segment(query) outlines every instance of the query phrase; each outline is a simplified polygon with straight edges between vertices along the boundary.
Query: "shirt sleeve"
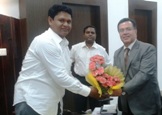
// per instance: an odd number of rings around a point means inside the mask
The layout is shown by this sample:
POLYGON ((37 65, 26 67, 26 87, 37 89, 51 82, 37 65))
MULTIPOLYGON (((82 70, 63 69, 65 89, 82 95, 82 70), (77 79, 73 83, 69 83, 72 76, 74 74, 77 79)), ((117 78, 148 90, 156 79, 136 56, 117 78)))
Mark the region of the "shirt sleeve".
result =
POLYGON ((75 60, 75 53, 74 48, 75 50, 74 46, 72 46, 70 52, 70 57, 73 63, 75 60))
POLYGON ((111 65, 112 63, 110 58, 107 52, 106 51, 106 50, 103 51, 105 60, 105 66, 111 65))

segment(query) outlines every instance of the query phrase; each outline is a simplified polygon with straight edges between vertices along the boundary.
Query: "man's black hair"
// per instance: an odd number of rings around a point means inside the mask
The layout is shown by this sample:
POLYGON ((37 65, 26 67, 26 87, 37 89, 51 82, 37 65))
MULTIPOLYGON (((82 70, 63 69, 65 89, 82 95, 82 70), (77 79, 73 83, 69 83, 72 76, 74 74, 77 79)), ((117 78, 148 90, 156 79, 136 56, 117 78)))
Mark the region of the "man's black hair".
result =
POLYGON ((95 29, 95 33, 96 31, 96 30, 95 26, 91 25, 89 25, 85 27, 84 26, 83 33, 85 33, 86 29, 90 27, 95 29))
POLYGON ((52 6, 48 11, 48 16, 50 16, 53 20, 55 16, 60 12, 65 12, 71 15, 72 18, 72 12, 71 8, 68 7, 64 5, 60 5, 56 4, 52 6))
POLYGON ((130 18, 125 18, 121 19, 118 23, 117 29, 118 27, 119 29, 119 25, 124 22, 130 21, 135 29, 137 28, 137 25, 135 20, 130 18))

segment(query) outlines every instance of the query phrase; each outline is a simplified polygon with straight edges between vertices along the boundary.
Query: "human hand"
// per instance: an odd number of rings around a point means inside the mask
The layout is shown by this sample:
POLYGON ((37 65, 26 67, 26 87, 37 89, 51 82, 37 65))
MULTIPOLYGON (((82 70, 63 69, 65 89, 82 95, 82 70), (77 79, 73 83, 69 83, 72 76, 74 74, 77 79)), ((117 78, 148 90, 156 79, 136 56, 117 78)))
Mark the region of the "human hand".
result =
POLYGON ((116 89, 118 90, 113 90, 113 94, 110 95, 112 96, 121 96, 122 94, 122 89, 116 89))
POLYGON ((91 91, 89 95, 89 96, 96 99, 102 99, 109 98, 109 95, 107 94, 102 94, 102 96, 99 95, 101 94, 99 94, 97 89, 91 86, 90 89, 91 87, 91 91))

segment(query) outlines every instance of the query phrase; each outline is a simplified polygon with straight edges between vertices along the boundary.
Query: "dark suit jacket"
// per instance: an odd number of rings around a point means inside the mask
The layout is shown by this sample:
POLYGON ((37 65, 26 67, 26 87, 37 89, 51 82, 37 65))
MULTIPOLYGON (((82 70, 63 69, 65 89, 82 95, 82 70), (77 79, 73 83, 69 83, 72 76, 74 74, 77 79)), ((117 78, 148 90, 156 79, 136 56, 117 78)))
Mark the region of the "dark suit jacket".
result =
POLYGON ((120 106, 118 103, 120 109, 123 111, 127 111, 126 104, 126 99, 133 114, 138 115, 151 115, 151 114, 156 112, 161 108, 160 93, 160 92, 157 79, 157 57, 156 50, 154 46, 147 43, 144 43, 137 40, 130 51, 129 54, 128 66, 126 70, 124 68, 124 48, 122 47, 117 50, 114 55, 114 65, 121 69, 125 76, 125 84, 123 88, 123 89, 127 94, 124 96, 120 96, 121 104, 120 106))

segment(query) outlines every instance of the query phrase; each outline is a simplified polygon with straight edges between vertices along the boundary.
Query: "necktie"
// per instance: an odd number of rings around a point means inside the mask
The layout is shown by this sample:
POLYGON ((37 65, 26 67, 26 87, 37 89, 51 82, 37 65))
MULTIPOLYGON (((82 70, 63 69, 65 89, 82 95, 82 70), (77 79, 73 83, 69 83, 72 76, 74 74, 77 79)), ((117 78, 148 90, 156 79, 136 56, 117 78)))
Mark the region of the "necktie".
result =
POLYGON ((124 57, 125 65, 125 70, 127 68, 128 58, 128 54, 130 49, 129 48, 125 48, 125 53, 124 57))

